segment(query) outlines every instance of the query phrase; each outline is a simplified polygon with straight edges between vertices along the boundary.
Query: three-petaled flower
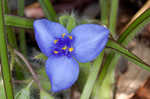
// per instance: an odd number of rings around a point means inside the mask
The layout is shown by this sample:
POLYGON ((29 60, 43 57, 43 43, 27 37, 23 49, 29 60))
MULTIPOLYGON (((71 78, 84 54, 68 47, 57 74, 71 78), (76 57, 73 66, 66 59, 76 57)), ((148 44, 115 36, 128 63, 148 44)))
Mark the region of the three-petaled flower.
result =
POLYGON ((77 62, 78 61, 83 63, 91 61, 95 59, 100 53, 104 48, 107 42, 109 34, 109 30, 103 26, 95 24, 83 24, 78 26, 73 29, 71 33, 68 33, 67 29, 66 29, 60 24, 55 22, 49 21, 46 19, 42 19, 38 20, 35 20, 34 22, 35 38, 41 51, 49 58, 46 62, 46 72, 50 80, 51 84, 51 89, 53 92, 57 92, 68 88, 74 84, 78 77, 79 73, 79 66, 77 62))

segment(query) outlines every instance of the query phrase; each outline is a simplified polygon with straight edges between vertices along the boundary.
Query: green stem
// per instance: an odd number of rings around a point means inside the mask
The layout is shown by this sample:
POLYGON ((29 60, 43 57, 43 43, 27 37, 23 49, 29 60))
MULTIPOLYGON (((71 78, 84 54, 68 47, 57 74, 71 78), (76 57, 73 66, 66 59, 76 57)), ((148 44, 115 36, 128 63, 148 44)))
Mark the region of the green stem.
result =
MULTIPOLYGON (((22 53, 26 56, 27 51, 26 40, 25 33, 24 29, 20 29, 19 32, 21 33, 19 33, 20 47, 22 53)), ((24 16, 24 0, 18 0, 18 15, 20 16, 24 16)))
MULTIPOLYGON (((113 81, 114 83, 114 73, 115 69, 114 66, 116 65, 117 61, 118 58, 114 58, 113 60, 113 58, 115 55, 115 53, 110 53, 107 57, 106 61, 103 67, 99 77, 96 85, 97 87, 95 89, 96 91, 95 92, 94 99, 100 96, 100 97, 104 99, 104 98, 109 99, 111 98, 112 86, 113 81), (102 89, 103 90, 105 94, 101 93, 102 89), (112 59, 113 61, 111 64, 112 59), (111 69, 108 68, 111 67, 111 69)), ((109 10, 108 1, 106 0, 101 0, 101 17, 102 15, 101 19, 103 23, 104 21, 106 25, 106 21, 108 25, 113 37, 114 37, 114 35, 116 27, 116 18, 118 6, 118 0, 112 0, 110 4, 111 4, 110 15, 110 17, 109 14, 109 10), (109 23, 110 24, 108 24, 108 20, 109 20, 109 23), (108 15, 109 17, 109 19, 108 19, 108 15), (107 6, 106 4, 107 2, 107 6)))
POLYGON ((116 30, 115 32, 116 28, 116 21, 117 17, 118 5, 118 0, 111 0, 111 7, 110 11, 109 24, 109 28, 111 32, 113 37, 115 37, 115 36, 116 30))
POLYGON ((102 69, 99 77, 97 83, 96 81, 96 85, 94 89, 94 93, 92 94, 94 94, 93 98, 96 99, 98 98, 96 97, 101 97, 103 99, 111 99, 112 95, 111 97, 112 87, 112 86, 114 82, 114 75, 115 67, 117 63, 119 56, 112 52, 113 53, 111 53, 107 56, 106 60, 102 69), (101 91, 105 91, 103 92, 101 94, 101 91))
MULTIPOLYGON (((150 9, 149 9, 146 11, 134 21, 133 22, 133 23, 128 26, 124 32, 120 37, 117 42, 125 46, 130 42, 128 41, 131 41, 138 31, 142 29, 140 28, 142 28, 147 24, 150 22, 149 19, 150 21, 150 9)), ((115 68, 119 59, 120 55, 115 54, 114 52, 110 52, 108 56, 107 55, 106 60, 104 64, 104 68, 102 68, 102 71, 98 80, 98 81, 100 85, 100 87, 103 82, 104 84, 103 79, 108 75, 106 74, 113 70, 115 70, 115 68)))
POLYGON ((89 73, 88 79, 85 85, 80 99, 89 99, 90 96, 95 83, 98 73, 100 69, 103 58, 104 52, 102 52, 97 58, 94 62, 92 67, 91 68, 90 75, 89 73))
POLYGON ((94 92, 92 98, 93 99, 100 99, 98 98, 105 99, 111 99, 112 96, 111 91, 112 93, 112 88, 114 80, 114 72, 116 71, 112 70, 110 71, 109 71, 105 77, 105 78, 102 84, 100 85, 98 81, 96 82, 95 87, 93 91, 94 92))
POLYGON ((18 15, 20 16, 24 16, 24 0, 18 0, 18 5, 17 3, 18 7, 18 15))
POLYGON ((4 31, 4 24, 3 11, 2 6, 3 8, 3 3, 2 5, 3 0, 0 0, 0 51, 1 55, 2 69, 2 73, 4 84, 5 90, 5 94, 7 99, 14 99, 13 94, 13 90, 11 80, 11 75, 9 67, 8 58, 7 48, 5 36, 4 31))
MULTIPOLYGON (((16 48, 17 50, 17 43, 15 34, 13 29, 9 27, 6 27, 6 32, 8 37, 8 41, 12 47, 16 48)), ((4 0, 3 4, 4 6, 4 14, 10 14, 10 11, 8 7, 8 4, 7 0, 4 0)))
POLYGON ((51 2, 49 1, 51 0, 38 0, 44 12, 44 13, 49 20, 56 21, 57 15, 56 17, 56 13, 53 7, 51 2))
POLYGON ((104 80, 106 75, 108 74, 106 73, 110 73, 107 71, 111 71, 114 70, 115 67, 119 58, 119 55, 118 55, 113 52, 112 52, 107 56, 106 60, 107 59, 103 67, 99 77, 98 80, 99 85, 101 85, 103 83, 103 79, 104 80), (109 70, 109 68, 110 68, 110 69, 109 70))
POLYGON ((108 19, 109 13, 109 0, 99 0, 100 9, 101 11, 101 16, 100 14, 101 18, 101 23, 105 25, 108 25, 108 21, 109 17, 108 19))
POLYGON ((27 52, 27 48, 26 44, 25 33, 24 29, 20 29, 19 32, 20 32, 19 35, 20 42, 20 46, 21 52, 24 53, 22 54, 26 56, 27 52))

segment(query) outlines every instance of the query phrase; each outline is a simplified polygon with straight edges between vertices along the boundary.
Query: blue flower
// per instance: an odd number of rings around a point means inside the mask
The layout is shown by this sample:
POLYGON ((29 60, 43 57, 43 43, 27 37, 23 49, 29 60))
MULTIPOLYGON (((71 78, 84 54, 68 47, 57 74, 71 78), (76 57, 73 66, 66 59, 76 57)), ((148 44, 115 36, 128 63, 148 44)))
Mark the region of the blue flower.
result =
POLYGON ((109 34, 109 30, 102 26, 94 24, 83 24, 78 26, 73 29, 71 33, 68 33, 68 32, 61 24, 50 21, 46 19, 42 19, 38 20, 35 20, 34 22, 35 38, 40 49, 48 58, 46 62, 46 72, 50 80, 51 84, 51 91, 56 92, 67 89, 73 85, 77 79, 79 74, 79 66, 77 62, 78 61, 83 63, 91 61, 95 59, 100 53, 104 48, 107 42, 109 34))

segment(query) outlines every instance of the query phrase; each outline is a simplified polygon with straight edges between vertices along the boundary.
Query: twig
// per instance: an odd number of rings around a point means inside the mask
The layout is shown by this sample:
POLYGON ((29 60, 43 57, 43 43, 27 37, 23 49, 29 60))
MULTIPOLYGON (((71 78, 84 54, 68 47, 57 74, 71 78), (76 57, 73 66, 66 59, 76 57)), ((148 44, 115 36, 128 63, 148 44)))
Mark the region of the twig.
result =
POLYGON ((40 90, 43 90, 43 88, 42 88, 39 80, 38 79, 38 78, 36 74, 32 68, 32 66, 31 65, 28 61, 20 52, 15 49, 13 49, 15 54, 21 58, 23 60, 31 74, 32 74, 32 76, 35 82, 38 86, 40 90))

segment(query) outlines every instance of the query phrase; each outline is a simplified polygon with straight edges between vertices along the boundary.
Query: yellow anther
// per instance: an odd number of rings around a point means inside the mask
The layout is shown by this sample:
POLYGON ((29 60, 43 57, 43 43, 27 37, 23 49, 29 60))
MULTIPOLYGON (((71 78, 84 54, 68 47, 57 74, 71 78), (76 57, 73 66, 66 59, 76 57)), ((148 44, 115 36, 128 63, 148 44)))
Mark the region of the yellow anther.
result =
POLYGON ((69 48, 69 52, 72 52, 74 49, 75 48, 69 48))
POLYGON ((55 54, 58 54, 58 51, 54 51, 55 54))
POLYGON ((56 44, 58 41, 59 40, 54 40, 54 44, 56 44))
POLYGON ((68 36, 70 40, 71 39, 72 41, 72 36, 68 36))
POLYGON ((61 49, 66 50, 67 48, 67 46, 65 46, 61 49))
POLYGON ((63 39, 66 34, 64 32, 62 35, 63 39))

